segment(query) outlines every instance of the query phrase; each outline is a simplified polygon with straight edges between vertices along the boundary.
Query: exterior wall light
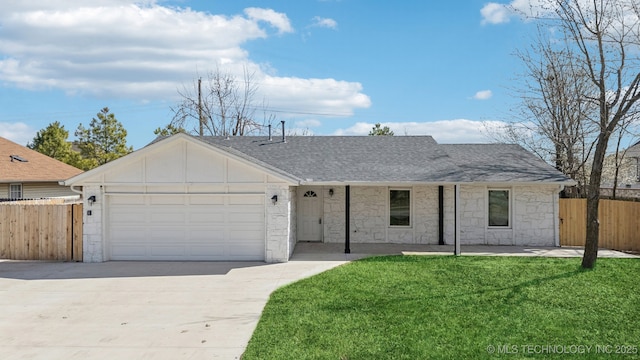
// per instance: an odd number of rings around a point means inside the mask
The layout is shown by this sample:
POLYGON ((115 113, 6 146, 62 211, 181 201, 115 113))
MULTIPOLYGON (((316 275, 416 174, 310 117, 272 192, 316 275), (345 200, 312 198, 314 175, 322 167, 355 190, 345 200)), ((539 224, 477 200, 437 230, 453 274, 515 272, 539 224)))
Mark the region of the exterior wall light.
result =
POLYGON ((91 196, 87 199, 89 203, 89 205, 92 205, 95 201, 96 203, 96 197, 97 196, 93 195, 91 196))
POLYGON ((274 205, 276 204, 278 200, 278 196, 277 195, 273 195, 271 199, 272 200, 272 204, 274 205))
POLYGON ((334 191, 332 187, 330 190, 329 188, 329 195, 332 197, 334 195, 334 191))

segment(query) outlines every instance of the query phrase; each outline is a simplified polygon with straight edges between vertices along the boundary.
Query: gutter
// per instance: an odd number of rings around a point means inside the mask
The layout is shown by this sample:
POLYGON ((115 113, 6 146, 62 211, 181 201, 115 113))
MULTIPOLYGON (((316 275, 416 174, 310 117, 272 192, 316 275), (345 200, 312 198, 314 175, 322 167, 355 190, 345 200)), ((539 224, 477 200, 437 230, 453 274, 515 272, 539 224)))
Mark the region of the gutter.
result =
MULTIPOLYGON (((75 188, 78 185, 71 185, 70 188, 72 191, 76 193, 81 195, 81 196, 83 195, 83 191, 81 189, 79 190, 75 188)), ((60 184, 63 185, 65 184, 60 184)))

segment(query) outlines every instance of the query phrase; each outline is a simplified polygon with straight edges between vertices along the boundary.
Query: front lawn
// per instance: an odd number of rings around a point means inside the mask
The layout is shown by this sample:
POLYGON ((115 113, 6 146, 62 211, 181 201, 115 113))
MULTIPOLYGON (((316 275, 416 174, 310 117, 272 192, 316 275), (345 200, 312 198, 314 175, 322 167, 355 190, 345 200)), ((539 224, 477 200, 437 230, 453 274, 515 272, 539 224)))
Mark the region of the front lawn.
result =
POLYGON ((282 288, 272 294, 242 359, 332 359, 341 360, 364 359, 417 359, 440 358, 462 359, 503 357, 511 359, 527 357, 546 358, 640 358, 640 259, 598 259, 596 271, 579 270, 580 259, 535 258, 515 257, 391 256, 369 258, 347 264, 282 288))

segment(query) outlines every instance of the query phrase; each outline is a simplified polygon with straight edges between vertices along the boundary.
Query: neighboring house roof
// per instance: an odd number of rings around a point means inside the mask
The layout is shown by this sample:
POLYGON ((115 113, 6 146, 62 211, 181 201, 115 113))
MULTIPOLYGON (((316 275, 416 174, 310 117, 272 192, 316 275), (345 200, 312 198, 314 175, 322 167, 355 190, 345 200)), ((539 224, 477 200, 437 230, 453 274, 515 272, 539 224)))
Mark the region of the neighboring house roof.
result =
POLYGON ((630 158, 640 158, 640 142, 637 142, 628 148, 627 149, 625 153, 625 157, 630 158))
POLYGON ((239 156, 271 166, 306 182, 324 183, 335 182, 373 182, 400 183, 404 182, 453 183, 483 182, 488 183, 516 182, 574 184, 572 180, 518 145, 491 144, 439 145, 429 136, 289 136, 284 143, 280 137, 270 141, 265 137, 245 136, 241 137, 203 137, 198 139, 239 156))
POLYGON ((57 182, 82 173, 83 171, 74 167, 18 144, 4 138, 0 138, 0 183, 21 182, 57 182))

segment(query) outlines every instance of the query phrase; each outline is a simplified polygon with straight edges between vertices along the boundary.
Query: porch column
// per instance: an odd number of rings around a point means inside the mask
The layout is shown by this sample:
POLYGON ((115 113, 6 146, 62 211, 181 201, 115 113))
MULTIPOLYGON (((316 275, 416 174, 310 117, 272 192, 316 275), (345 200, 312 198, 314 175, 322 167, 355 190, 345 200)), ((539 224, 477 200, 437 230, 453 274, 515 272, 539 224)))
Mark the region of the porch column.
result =
POLYGON ((350 254, 350 186, 346 184, 345 189, 345 251, 344 249, 345 254, 350 254))
POLYGON ((444 186, 439 186, 438 188, 439 204, 439 222, 438 227, 439 245, 443 245, 445 244, 444 239, 444 186))
POLYGON ((454 255, 458 256, 461 254, 460 243, 460 219, 459 208, 458 203, 459 205, 460 191, 460 184, 456 184, 454 187, 454 218, 455 216, 454 223, 454 255))

